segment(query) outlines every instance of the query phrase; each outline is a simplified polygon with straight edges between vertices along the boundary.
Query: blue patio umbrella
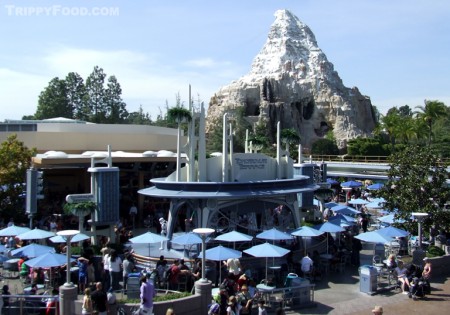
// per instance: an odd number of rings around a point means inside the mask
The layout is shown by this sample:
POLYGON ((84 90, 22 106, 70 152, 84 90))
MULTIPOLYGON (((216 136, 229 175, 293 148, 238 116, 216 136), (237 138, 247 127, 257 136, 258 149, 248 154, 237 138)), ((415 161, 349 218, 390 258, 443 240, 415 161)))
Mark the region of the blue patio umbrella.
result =
POLYGON ((388 243, 392 240, 392 237, 386 236, 376 232, 379 230, 375 230, 377 231, 373 231, 362 233, 354 237, 362 241, 370 243, 375 243, 375 244, 379 243, 383 244, 388 243))
POLYGON ((185 233, 176 237, 172 238, 171 242, 176 244, 183 245, 191 245, 200 244, 202 243, 202 239, 201 238, 198 234, 191 232, 189 233, 185 233))
POLYGON ((348 203, 356 205, 364 205, 369 203, 369 201, 359 198, 355 199, 348 200, 348 203))
POLYGON ((339 183, 338 181, 331 178, 327 178, 326 182, 329 184, 334 185, 338 185, 339 183))
POLYGON ((0 244, 0 253, 4 253, 7 249, 6 249, 5 245, 0 244))
POLYGON ((394 226, 390 226, 385 228, 383 228, 375 231, 381 235, 388 237, 405 237, 409 235, 409 232, 406 231, 398 228, 392 227, 394 226))
POLYGON ((317 230, 311 227, 305 226, 303 226, 291 232, 291 235, 296 236, 300 236, 304 240, 305 256, 306 254, 306 237, 314 237, 319 236, 325 233, 325 232, 317 230))
MULTIPOLYGON (((62 254, 52 253, 47 253, 42 255, 24 262, 27 265, 33 268, 47 268, 61 266, 66 264, 67 262, 67 256, 62 254)), ((75 261, 75 259, 71 258, 71 262, 75 261)))
POLYGON ((391 213, 382 217, 379 217, 377 220, 384 223, 389 224, 399 223, 403 223, 406 221, 400 218, 395 219, 395 213, 391 213))
MULTIPOLYGON (((77 234, 71 238, 71 243, 74 243, 86 240, 90 238, 89 236, 82 233, 78 233, 80 234, 77 234)), ((65 237, 58 235, 57 236, 51 237, 50 240, 51 241, 54 243, 66 243, 67 241, 65 237)))
POLYGON ((326 207, 331 209, 331 208, 336 206, 340 206, 340 204, 335 202, 328 202, 324 204, 325 206, 326 207))
POLYGON ((274 258, 277 257, 281 257, 287 254, 290 250, 271 244, 266 242, 267 243, 259 244, 261 245, 256 245, 246 250, 244 250, 244 253, 246 253, 252 256, 257 257, 265 257, 266 259, 266 280, 267 278, 267 272, 268 268, 267 263, 267 259, 270 257, 274 258))
MULTIPOLYGON (((325 223, 315 226, 314 228, 320 231, 325 232, 332 233, 336 233, 340 232, 345 231, 345 229, 339 226, 329 222, 323 222, 325 223)), ((329 249, 328 242, 328 236, 327 238, 327 254, 329 249)))
POLYGON ((134 244, 148 244, 149 254, 150 257, 150 253, 151 249, 150 244, 155 243, 163 242, 168 240, 168 238, 155 233, 150 232, 146 232, 146 233, 140 235, 129 239, 130 242, 134 244))
POLYGON ((233 248, 235 248, 235 244, 236 242, 240 242, 251 241, 253 238, 254 237, 234 230, 227 233, 225 233, 216 237, 215 240, 218 241, 233 242, 233 248))
POLYGON ((328 222, 339 226, 342 227, 348 227, 355 224, 354 222, 350 222, 343 218, 333 218, 333 217, 329 219, 328 222))
POLYGON ((373 209, 381 209, 383 208, 383 204, 381 202, 377 201, 372 201, 372 202, 365 204, 366 208, 373 209))
POLYGON ((335 215, 330 217, 329 220, 330 222, 330 220, 341 219, 345 220, 349 222, 355 223, 356 221, 357 220, 353 217, 347 215, 341 214, 340 215, 339 213, 335 215))
POLYGON ((16 225, 12 225, 10 226, 5 228, 1 230, 0 231, 0 236, 16 236, 20 234, 24 233, 31 230, 29 228, 17 226, 16 225))
POLYGON ((383 186, 384 188, 384 184, 380 183, 375 183, 366 187, 368 188, 366 189, 373 190, 378 190, 382 188, 383 186))
POLYGON ((344 206, 341 205, 333 207, 331 209, 333 212, 345 215, 354 215, 360 213, 360 211, 348 206, 344 206))
POLYGON ((361 182, 355 181, 349 181, 341 183, 341 187, 352 188, 357 188, 362 186, 363 184, 361 182))
POLYGON ((54 254, 55 251, 53 247, 33 243, 26 246, 11 251, 11 255, 14 257, 19 257, 23 256, 32 257, 37 257, 50 252, 54 254))
POLYGON ((292 235, 289 234, 281 231, 275 228, 272 228, 272 229, 264 231, 256 235, 256 238, 262 239, 275 241, 278 240, 285 240, 292 239, 292 235))
POLYGON ((40 229, 36 228, 35 229, 27 231, 16 236, 20 239, 23 240, 37 240, 42 239, 49 238, 56 235, 56 233, 40 229))
MULTIPOLYGON (((237 250, 231 249, 220 245, 206 250, 205 253, 205 258, 209 260, 218 261, 229 260, 227 259, 234 258, 241 258, 242 256, 242 252, 237 250)), ((219 268, 219 281, 221 284, 221 269, 223 268, 219 268)), ((203 258, 202 252, 201 251, 198 257, 203 258)))

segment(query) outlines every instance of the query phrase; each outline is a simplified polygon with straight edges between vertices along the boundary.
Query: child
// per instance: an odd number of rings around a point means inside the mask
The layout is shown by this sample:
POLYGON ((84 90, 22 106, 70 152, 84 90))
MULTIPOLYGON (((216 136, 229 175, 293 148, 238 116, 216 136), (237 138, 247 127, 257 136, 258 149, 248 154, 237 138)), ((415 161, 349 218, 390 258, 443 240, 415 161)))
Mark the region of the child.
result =
POLYGON ((267 312, 265 308, 265 304, 264 300, 259 300, 258 303, 258 315, 267 315, 267 312))

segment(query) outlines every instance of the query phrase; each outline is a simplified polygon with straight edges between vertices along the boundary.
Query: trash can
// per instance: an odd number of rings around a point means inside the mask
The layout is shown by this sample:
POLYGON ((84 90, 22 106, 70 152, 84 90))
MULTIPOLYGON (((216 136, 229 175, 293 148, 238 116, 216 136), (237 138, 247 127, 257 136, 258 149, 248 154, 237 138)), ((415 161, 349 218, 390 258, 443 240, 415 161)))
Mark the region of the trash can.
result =
POLYGON ((127 295, 128 299, 139 299, 140 295, 140 284, 139 282, 140 278, 140 274, 138 273, 132 273, 134 274, 129 274, 129 277, 127 283, 127 295))
POLYGON ((293 278, 291 281, 291 288, 292 286, 291 293, 292 303, 295 305, 307 305, 312 302, 311 301, 311 285, 309 280, 303 278, 297 277, 298 278, 293 278))
POLYGON ((286 277, 284 286, 286 287, 290 287, 291 285, 292 279, 297 278, 298 278, 298 275, 294 273, 289 273, 286 277))
POLYGON ((373 266, 368 265, 364 265, 359 268, 360 282, 360 291, 366 293, 370 294, 377 291, 377 278, 378 274, 377 269, 373 266))

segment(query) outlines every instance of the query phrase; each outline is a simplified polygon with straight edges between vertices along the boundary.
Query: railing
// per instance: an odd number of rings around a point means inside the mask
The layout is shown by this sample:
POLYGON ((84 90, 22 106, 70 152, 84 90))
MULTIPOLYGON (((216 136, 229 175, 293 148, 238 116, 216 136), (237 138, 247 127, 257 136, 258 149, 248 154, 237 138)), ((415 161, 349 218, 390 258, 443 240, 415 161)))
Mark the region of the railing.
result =
POLYGON ((3 300, 3 311, 8 310, 7 314, 30 315, 37 315, 45 313, 49 311, 53 314, 59 314, 58 308, 59 310, 58 296, 52 295, 22 295, 4 295, 1 297, 3 300), (4 305, 6 301, 10 305, 4 305))
MULTIPOLYGON (((345 162, 366 163, 388 163, 388 156, 361 156, 339 155, 311 155, 311 157, 313 161, 336 162, 345 162)), ((308 156, 304 156, 304 160, 308 160, 309 158, 308 156)))

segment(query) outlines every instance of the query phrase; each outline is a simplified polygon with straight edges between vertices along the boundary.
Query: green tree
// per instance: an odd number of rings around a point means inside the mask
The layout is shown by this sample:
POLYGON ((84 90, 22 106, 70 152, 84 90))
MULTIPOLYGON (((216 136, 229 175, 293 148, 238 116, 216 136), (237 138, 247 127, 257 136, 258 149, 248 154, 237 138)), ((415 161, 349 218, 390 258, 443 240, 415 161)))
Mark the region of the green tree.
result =
POLYGON ((428 100, 425 100, 425 105, 415 107, 419 109, 419 111, 415 112, 417 118, 426 124, 428 128, 428 146, 431 146, 433 133, 433 123, 437 121, 438 119, 447 115, 446 107, 445 104, 436 100, 432 101, 428 100))
POLYGON ((24 201, 23 194, 25 190, 26 174, 26 170, 31 166, 31 159, 36 153, 36 149, 28 149, 22 142, 17 139, 17 135, 13 134, 8 137, 7 140, 2 143, 0 147, 0 212, 3 218, 12 217, 16 219, 23 219, 24 211, 19 210, 24 208, 24 201))
POLYGON ((79 74, 75 72, 71 72, 65 77, 66 87, 66 96, 68 105, 72 110, 73 114, 72 118, 79 120, 87 121, 89 117, 90 112, 87 106, 87 96, 86 89, 83 78, 79 74))
POLYGON ((313 143, 311 149, 311 153, 317 155, 338 155, 339 153, 339 149, 335 141, 328 139, 324 138, 318 140, 313 143))
POLYGON ((93 71, 86 80, 86 89, 88 97, 87 103, 88 109, 90 113, 89 121, 93 122, 98 123, 104 122, 106 117, 105 98, 105 93, 104 84, 106 75, 101 67, 95 66, 93 71))
POLYGON ((126 105, 123 101, 121 96, 122 92, 122 89, 115 76, 110 76, 108 79, 107 88, 105 92, 104 98, 104 102, 105 122, 112 124, 120 123, 124 123, 128 117, 128 113, 126 109, 126 105))
POLYGON ((281 132, 280 139, 281 137, 281 142, 285 144, 286 148, 285 149, 286 151, 291 152, 293 148, 291 148, 291 146, 299 144, 301 139, 300 138, 297 131, 293 128, 289 128, 287 129, 282 129, 281 132))
POLYGON ((415 230, 417 224, 410 220, 412 212, 425 212, 429 214, 424 223, 425 231, 433 224, 439 225, 441 228, 450 229, 450 212, 443 210, 443 206, 447 200, 450 200, 450 189, 446 184, 446 180, 449 175, 446 170, 446 166, 435 153, 428 149, 420 146, 408 146, 404 151, 394 153, 389 159, 390 167, 388 174, 388 181, 379 194, 386 199, 386 208, 391 211, 398 209, 397 216, 405 220, 408 227, 415 230))
POLYGON ((152 123, 151 115, 147 112, 144 112, 142 105, 140 105, 139 110, 136 112, 131 112, 128 117, 127 121, 131 124, 144 125, 151 125, 152 123))
POLYGON ((35 115, 34 114, 35 119, 39 120, 58 117, 72 118, 73 114, 73 109, 69 103, 67 97, 67 86, 65 80, 60 80, 57 76, 50 81, 48 86, 43 90, 39 96, 37 109, 35 115))

